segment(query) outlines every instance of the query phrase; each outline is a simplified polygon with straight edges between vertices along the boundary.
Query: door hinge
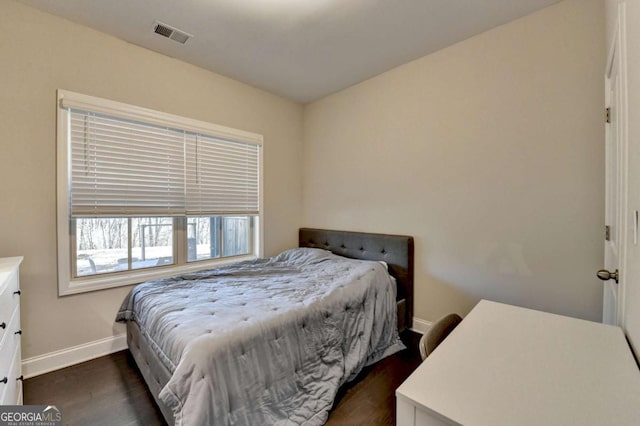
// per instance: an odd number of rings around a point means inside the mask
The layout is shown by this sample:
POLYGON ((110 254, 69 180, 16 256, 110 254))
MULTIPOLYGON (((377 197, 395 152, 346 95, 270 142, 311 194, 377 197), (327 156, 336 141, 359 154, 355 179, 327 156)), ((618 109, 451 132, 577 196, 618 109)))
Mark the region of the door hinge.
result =
POLYGON ((610 241, 610 230, 611 230, 609 225, 606 225, 605 228, 605 239, 606 241, 610 241))
POLYGON ((607 107, 605 111, 605 115, 606 123, 611 123, 611 108, 609 107, 607 107))

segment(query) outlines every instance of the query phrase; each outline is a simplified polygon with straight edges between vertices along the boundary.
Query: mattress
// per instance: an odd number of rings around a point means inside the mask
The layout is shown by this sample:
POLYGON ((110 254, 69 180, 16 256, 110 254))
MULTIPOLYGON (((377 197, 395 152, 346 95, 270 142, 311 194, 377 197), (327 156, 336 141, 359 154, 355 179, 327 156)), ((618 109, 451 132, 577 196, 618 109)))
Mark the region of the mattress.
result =
POLYGON ((363 367, 404 348, 398 337, 396 319, 396 289, 384 266, 377 262, 347 259, 319 249, 300 248, 287 251, 273 258, 244 262, 226 267, 148 282, 135 287, 124 301, 117 317, 118 321, 134 321, 147 346, 170 377, 159 391, 159 399, 173 414, 176 424, 324 424, 339 387, 356 376, 363 367))

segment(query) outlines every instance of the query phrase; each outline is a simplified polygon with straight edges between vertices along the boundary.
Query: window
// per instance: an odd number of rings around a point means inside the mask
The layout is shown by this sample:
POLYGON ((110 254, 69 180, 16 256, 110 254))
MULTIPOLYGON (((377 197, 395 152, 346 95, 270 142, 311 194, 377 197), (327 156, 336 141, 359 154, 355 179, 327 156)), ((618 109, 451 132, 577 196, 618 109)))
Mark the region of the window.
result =
POLYGON ((66 91, 58 91, 58 253, 59 291, 61 295, 135 283, 168 275, 261 255, 261 206, 262 202, 261 167, 262 136, 255 134, 66 91))
POLYGON ((189 216, 187 224, 187 256, 189 262, 193 261, 223 257, 243 255, 249 254, 251 250, 251 216, 228 216, 198 217, 189 216))

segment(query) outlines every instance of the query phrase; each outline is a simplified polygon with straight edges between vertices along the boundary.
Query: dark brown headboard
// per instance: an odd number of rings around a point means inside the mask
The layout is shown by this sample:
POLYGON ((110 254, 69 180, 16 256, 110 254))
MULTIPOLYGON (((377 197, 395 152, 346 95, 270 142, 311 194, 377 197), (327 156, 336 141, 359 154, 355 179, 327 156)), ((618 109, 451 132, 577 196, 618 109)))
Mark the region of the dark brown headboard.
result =
POLYGON ((325 249, 341 256, 357 259, 367 260, 384 261, 388 264, 390 274, 396 278, 398 289, 398 327, 400 331, 411 327, 413 314, 414 278, 414 237, 408 236, 329 230, 306 228, 300 228, 299 233, 299 246, 325 249))

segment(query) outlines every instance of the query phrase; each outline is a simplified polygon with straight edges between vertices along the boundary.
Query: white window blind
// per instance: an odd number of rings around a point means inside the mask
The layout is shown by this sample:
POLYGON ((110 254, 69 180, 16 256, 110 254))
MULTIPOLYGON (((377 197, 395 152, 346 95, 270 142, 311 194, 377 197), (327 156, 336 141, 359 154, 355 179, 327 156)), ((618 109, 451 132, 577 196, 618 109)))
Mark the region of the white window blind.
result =
POLYGON ((187 188, 187 213, 203 215, 224 214, 257 214, 259 210, 259 146, 254 144, 226 141, 207 136, 190 134, 187 138, 186 160, 187 188))
POLYGON ((72 216, 125 216, 207 214, 259 214, 260 145, 231 141, 169 127, 165 127, 93 112, 71 109, 69 116, 69 133, 71 150, 70 208, 72 216))
POLYGON ((184 170, 184 132, 84 111, 72 110, 70 116, 71 170, 71 216, 104 215, 170 215, 183 213, 185 201, 184 170))

